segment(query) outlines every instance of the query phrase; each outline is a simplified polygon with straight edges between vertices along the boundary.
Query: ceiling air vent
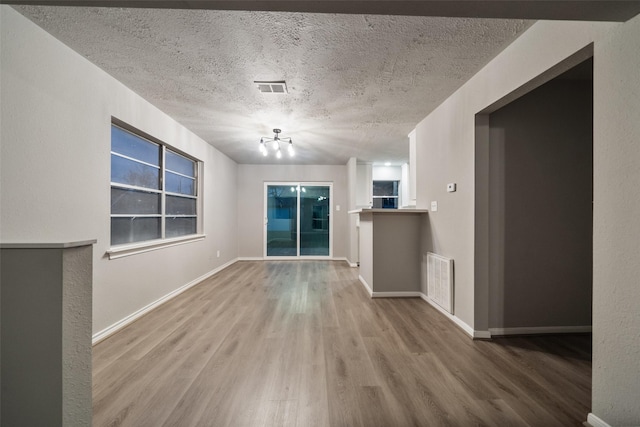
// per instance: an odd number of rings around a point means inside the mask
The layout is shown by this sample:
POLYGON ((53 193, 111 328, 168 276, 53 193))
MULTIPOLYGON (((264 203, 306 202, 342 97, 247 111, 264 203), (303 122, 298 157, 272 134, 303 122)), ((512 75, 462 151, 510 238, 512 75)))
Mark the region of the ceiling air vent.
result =
POLYGON ((288 93, 286 83, 285 81, 254 81, 255 86, 256 85, 260 92, 265 93, 270 93, 283 94, 288 93))

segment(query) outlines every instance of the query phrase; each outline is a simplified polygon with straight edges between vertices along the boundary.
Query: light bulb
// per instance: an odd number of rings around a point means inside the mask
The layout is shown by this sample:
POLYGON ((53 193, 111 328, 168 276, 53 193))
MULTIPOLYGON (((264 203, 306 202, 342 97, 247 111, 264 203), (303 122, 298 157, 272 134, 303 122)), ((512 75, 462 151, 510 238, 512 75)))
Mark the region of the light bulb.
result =
POLYGON ((276 153, 276 157, 279 159, 280 159, 282 155, 281 156, 281 151, 278 149, 276 153))
POLYGON ((290 157, 293 157, 295 153, 293 147, 292 142, 290 142, 288 146, 288 152, 290 157))

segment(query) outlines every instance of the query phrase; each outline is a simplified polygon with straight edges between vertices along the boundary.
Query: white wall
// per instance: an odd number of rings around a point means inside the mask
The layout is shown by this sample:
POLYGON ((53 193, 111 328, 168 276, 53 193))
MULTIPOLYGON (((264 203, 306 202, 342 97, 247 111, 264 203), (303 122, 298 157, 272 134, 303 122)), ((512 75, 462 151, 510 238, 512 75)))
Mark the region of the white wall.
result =
MULTIPOLYGON (((358 215, 354 214, 349 214, 347 218, 348 224, 348 233, 349 237, 348 244, 348 248, 346 257, 349 263, 354 267, 359 262, 358 233, 358 215)), ((346 166, 347 170, 348 190, 348 210, 356 210, 357 194, 357 158, 351 157, 346 166)))
POLYGON ((285 182, 292 181, 315 182, 333 182, 332 217, 333 221, 333 258, 346 258, 349 243, 348 222, 348 182, 346 165, 238 165, 238 203, 237 207, 238 217, 238 252, 240 257, 251 258, 262 258, 264 253, 264 182, 285 182), (336 211, 336 205, 340 205, 340 211, 336 211))
POLYGON ((429 213, 430 226, 432 230, 431 249, 437 253, 454 259, 456 264, 456 290, 455 315, 474 328, 474 223, 475 115, 580 49, 592 42, 595 37, 601 36, 617 24, 566 22, 539 22, 534 25, 428 116, 417 125, 417 207, 429 208, 431 201, 438 201, 438 211, 429 213), (452 182, 457 183, 457 192, 446 193, 446 184, 452 182))
POLYGON ((381 180, 382 181, 401 181, 402 177, 402 172, 400 166, 382 166, 374 165, 372 171, 372 179, 375 181, 381 180))
POLYGON ((178 123, 82 57, 4 4, 1 10, 1 169, 0 241, 5 242, 49 242, 97 239, 94 252, 93 332, 98 332, 175 290, 237 257, 236 187, 237 165, 178 123), (110 245, 110 123, 113 116, 203 161, 204 165, 204 240, 109 261, 105 254, 110 245), (215 257, 218 249, 222 257, 215 257))
POLYGON ((486 297, 486 289, 475 289, 482 284, 474 276, 475 246, 475 172, 484 166, 475 160, 488 158, 476 153, 475 133, 476 115, 529 83, 573 54, 594 43, 594 306, 593 317, 594 339, 593 413, 611 425, 640 425, 640 406, 636 404, 640 391, 640 312, 636 309, 640 303, 640 265, 636 262, 640 240, 640 188, 637 184, 640 173, 640 127, 638 117, 640 110, 640 17, 623 24, 574 22, 537 22, 427 117, 417 125, 417 206, 428 209, 430 201, 438 200, 438 212, 429 212, 429 225, 425 232, 425 247, 456 260, 455 316, 476 330, 487 326, 487 301, 475 300, 476 295, 486 297), (446 193, 447 182, 457 182, 457 193, 446 193))

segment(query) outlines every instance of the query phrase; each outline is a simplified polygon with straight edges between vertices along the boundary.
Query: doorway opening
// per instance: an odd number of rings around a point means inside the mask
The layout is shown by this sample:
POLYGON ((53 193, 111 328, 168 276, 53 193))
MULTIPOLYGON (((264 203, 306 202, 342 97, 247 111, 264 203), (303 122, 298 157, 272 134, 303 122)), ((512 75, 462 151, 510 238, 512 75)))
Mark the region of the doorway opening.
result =
POLYGON ((476 313, 474 328, 491 336, 555 333, 590 332, 592 323, 593 169, 593 69, 592 46, 578 53, 582 58, 573 63, 542 84, 537 83, 534 88, 478 115, 476 121, 476 313))

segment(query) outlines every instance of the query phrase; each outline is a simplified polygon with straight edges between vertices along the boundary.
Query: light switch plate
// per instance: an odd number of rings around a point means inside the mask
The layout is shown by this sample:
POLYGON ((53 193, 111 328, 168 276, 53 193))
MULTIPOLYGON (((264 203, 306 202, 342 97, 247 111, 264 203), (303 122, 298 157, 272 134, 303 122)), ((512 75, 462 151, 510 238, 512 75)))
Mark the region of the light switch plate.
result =
POLYGON ((438 205, 437 201, 432 201, 431 204, 431 209, 429 209, 433 212, 436 212, 438 209, 438 205))
POLYGON ((336 211, 340 211, 340 205, 336 205, 336 211))
POLYGON ((447 184, 447 192, 455 192, 456 190, 456 183, 451 183, 447 184))

